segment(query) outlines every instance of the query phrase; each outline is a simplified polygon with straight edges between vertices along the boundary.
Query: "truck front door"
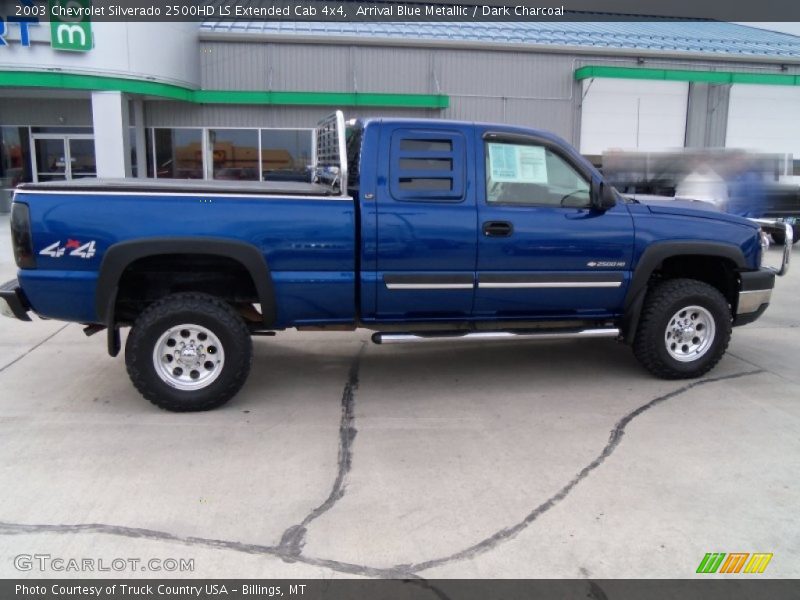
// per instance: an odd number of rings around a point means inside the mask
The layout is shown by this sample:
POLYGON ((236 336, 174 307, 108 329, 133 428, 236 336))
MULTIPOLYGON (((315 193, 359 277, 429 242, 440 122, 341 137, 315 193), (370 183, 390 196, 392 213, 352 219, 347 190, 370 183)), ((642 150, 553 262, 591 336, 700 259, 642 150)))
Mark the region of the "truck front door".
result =
POLYGON ((481 320, 533 318, 604 318, 619 312, 628 283, 633 241, 632 217, 622 203, 602 212, 591 206, 592 172, 563 146, 549 139, 489 132, 484 134, 478 145, 478 216, 479 232, 476 292, 474 318, 481 320))

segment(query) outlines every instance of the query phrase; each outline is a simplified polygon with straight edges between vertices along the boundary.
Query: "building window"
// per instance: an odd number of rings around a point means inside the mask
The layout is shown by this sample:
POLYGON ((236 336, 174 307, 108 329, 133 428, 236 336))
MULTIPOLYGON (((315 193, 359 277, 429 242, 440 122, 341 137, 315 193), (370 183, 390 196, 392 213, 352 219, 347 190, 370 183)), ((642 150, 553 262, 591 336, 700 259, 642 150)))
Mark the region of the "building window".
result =
POLYGON ((210 129, 209 137, 213 151, 213 164, 212 175, 213 179, 259 181, 258 165, 259 145, 258 131, 254 129, 210 129))
MULTIPOLYGON (((310 181, 314 162, 313 129, 260 129, 196 128, 146 128, 147 176, 161 178, 233 180, 252 181, 310 181)), ((139 150, 131 140, 131 161, 135 166, 135 153, 139 150)))
POLYGON ((28 129, 24 127, 0 127, 0 188, 10 189, 21 183, 32 181, 28 129))
POLYGON ((146 177, 151 178, 155 178, 154 163, 154 145, 153 140, 154 138, 153 129, 147 127, 145 130, 146 161, 147 168, 146 177))
POLYGON ((30 131, 34 134, 54 134, 58 135, 79 134, 92 134, 93 130, 92 127, 70 127, 54 126, 52 127, 32 127, 30 131))
POLYGON ((77 139, 73 138, 66 141, 69 147, 70 165, 70 175, 72 179, 97 177, 97 174, 94 140, 90 138, 88 139, 77 139))
POLYGON ((312 130, 292 130, 266 129, 261 131, 261 165, 262 179, 266 181, 309 181, 311 177, 311 169, 313 165, 312 130))
POLYGON ((202 129, 167 129, 155 128, 154 133, 155 157, 155 174, 157 178, 200 179, 204 179, 202 129))

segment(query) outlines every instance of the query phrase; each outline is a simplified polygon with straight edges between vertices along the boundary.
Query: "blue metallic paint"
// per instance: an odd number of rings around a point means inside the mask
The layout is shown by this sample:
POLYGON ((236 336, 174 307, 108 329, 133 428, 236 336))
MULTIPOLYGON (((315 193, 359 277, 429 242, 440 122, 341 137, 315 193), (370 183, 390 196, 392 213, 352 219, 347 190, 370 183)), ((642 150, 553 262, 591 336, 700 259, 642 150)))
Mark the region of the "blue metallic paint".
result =
POLYGON ((253 245, 265 256, 273 277, 278 308, 278 327, 287 327, 303 321, 353 322, 355 318, 355 210, 352 202, 332 199, 311 200, 263 198, 95 194, 90 195, 30 194, 20 191, 16 197, 30 206, 38 270, 20 270, 20 279, 35 311, 46 317, 85 322, 98 321, 93 307, 97 273, 105 251, 117 242, 154 237, 204 237, 242 241, 253 245), (59 258, 37 255, 42 249, 57 241, 66 243, 68 239, 96 242, 97 255, 89 260, 66 255, 59 258), (40 272, 48 273, 49 287, 40 278, 29 288, 24 284, 40 272), (80 271, 92 276, 77 283, 71 279, 80 271), (62 285, 62 280, 70 281, 68 291, 62 285), (89 305, 82 305, 86 297, 93 298, 89 305), (70 298, 81 297, 79 306, 70 298), (71 309, 63 308, 63 302, 72 305, 71 309))

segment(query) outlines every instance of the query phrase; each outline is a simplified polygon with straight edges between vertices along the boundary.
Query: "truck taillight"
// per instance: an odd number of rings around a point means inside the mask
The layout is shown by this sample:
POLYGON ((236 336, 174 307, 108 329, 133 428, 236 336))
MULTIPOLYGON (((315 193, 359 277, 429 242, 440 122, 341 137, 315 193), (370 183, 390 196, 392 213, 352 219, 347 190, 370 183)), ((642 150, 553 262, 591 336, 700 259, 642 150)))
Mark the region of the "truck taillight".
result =
POLYGON ((36 262, 33 249, 29 208, 27 205, 15 202, 12 206, 10 224, 13 250, 16 263, 19 268, 24 269, 31 269, 36 267, 36 262))

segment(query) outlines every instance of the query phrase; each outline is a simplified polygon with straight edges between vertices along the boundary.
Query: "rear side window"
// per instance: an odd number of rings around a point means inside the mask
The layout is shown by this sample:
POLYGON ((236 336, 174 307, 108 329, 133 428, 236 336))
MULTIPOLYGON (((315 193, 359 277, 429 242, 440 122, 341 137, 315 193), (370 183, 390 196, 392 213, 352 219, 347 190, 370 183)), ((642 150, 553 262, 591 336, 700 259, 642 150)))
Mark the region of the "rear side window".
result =
POLYGON ((346 128, 346 145, 349 187, 357 187, 360 182, 360 172, 359 172, 361 148, 363 135, 363 123, 358 122, 346 128))
POLYGON ((463 136, 459 133, 427 130, 408 130, 397 130, 392 137, 389 187, 392 197, 399 201, 459 202, 463 200, 465 185, 465 145, 463 136))

